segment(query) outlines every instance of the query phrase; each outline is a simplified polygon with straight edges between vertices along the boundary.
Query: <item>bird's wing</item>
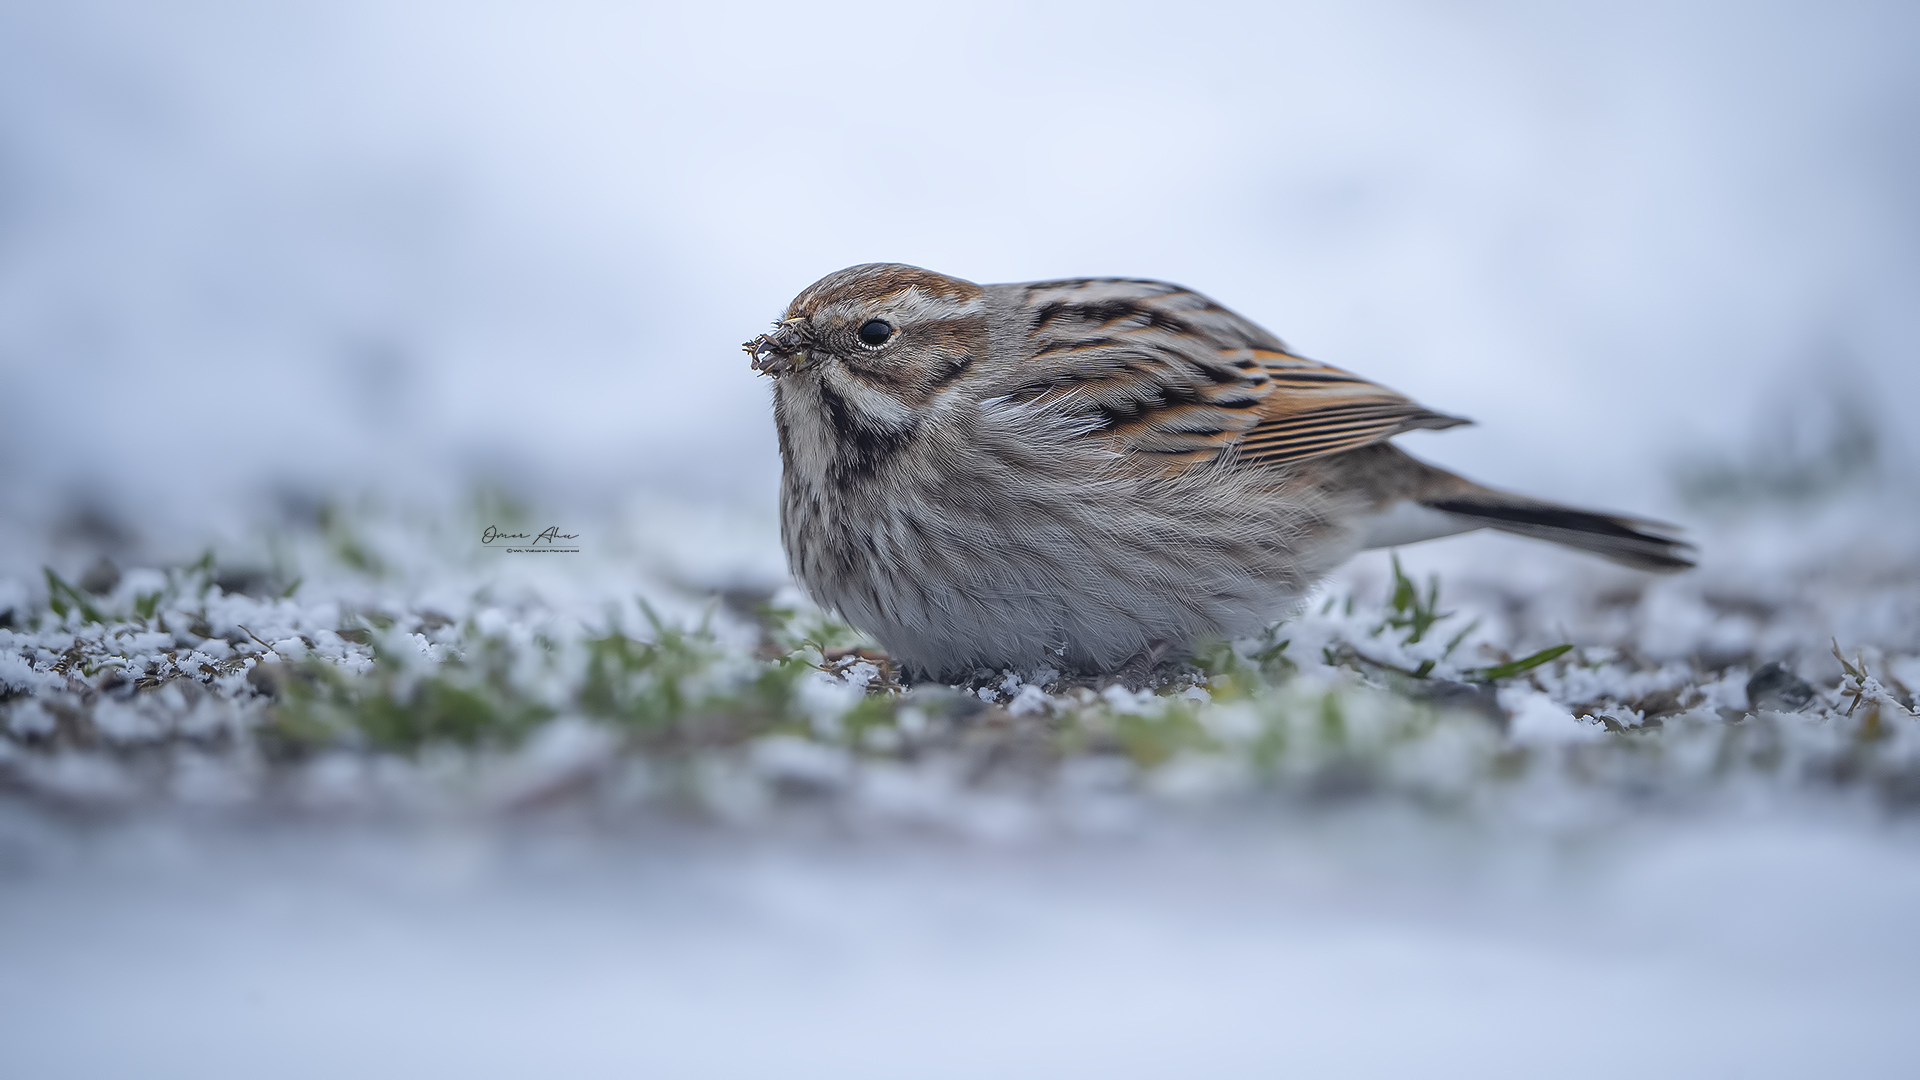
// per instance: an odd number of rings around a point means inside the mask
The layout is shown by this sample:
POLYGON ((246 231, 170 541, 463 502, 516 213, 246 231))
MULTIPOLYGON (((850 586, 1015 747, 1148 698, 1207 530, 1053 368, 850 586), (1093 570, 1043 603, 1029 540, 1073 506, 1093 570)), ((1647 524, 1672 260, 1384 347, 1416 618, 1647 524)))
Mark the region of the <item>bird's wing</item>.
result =
POLYGON ((1169 474, 1226 457, 1263 465, 1287 465, 1376 443, 1409 430, 1448 428, 1470 421, 1429 410, 1398 393, 1343 370, 1294 355, 1279 340, 1256 325, 1196 293, 1162 282, 1109 279, 1081 279, 1019 286, 1014 309, 1025 314, 1024 337, 1015 342, 1004 395, 1015 399, 1052 403, 1121 450, 1160 462, 1169 474))
POLYGON ((1431 411, 1398 393, 1343 370, 1283 352, 1248 349, 1245 356, 1264 380, 1266 392, 1259 406, 1260 420, 1234 442, 1234 451, 1239 460, 1275 464, 1289 463, 1354 449, 1415 429, 1442 429, 1469 423, 1466 419, 1431 411))

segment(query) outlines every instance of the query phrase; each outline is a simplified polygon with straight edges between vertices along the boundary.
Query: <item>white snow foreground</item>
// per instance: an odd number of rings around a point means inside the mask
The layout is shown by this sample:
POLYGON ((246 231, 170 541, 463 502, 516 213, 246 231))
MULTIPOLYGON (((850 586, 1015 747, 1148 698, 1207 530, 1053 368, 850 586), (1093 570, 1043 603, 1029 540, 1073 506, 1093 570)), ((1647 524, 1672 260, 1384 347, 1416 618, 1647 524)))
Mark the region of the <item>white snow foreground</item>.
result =
POLYGON ((490 560, 388 519, 362 522, 358 536, 284 540, 279 576, 220 588, 215 565, 156 571, 0 581, 0 725, 0 1028, 9 1075, 949 1077, 1906 1076, 1920 878, 1915 828, 1920 534, 1876 511, 1831 519, 1750 523, 1703 538, 1702 570, 1655 581, 1498 539, 1408 550, 1403 582, 1385 557, 1362 560, 1268 638, 1225 645, 1141 688, 1032 672, 984 672, 964 686, 900 688, 882 656, 792 596, 733 583, 718 605, 676 582, 730 580, 697 553, 643 545, 560 559, 490 560))
POLYGON ((0 630, 0 775, 12 797, 49 804, 131 808, 159 804, 347 812, 514 812, 566 803, 613 815, 667 810, 744 823, 811 814, 864 826, 893 823, 993 836, 1120 827, 1153 809, 1281 799, 1312 804, 1390 802, 1512 820, 1806 796, 1901 810, 1920 800, 1920 551, 1882 521, 1834 511, 1827 519, 1747 521, 1706 538, 1707 563, 1695 573, 1656 580, 1499 539, 1438 549, 1428 571, 1403 574, 1397 561, 1363 560, 1265 639, 1223 643, 1135 688, 1044 671, 984 672, 960 687, 903 687, 880 652, 785 588, 726 605, 661 581, 676 552, 613 550, 568 561, 475 554, 392 517, 363 520, 355 535, 280 539, 275 550, 298 567, 297 584, 223 590, 212 557, 188 568, 125 571, 87 591, 56 575, 0 581, 6 628, 0 630))

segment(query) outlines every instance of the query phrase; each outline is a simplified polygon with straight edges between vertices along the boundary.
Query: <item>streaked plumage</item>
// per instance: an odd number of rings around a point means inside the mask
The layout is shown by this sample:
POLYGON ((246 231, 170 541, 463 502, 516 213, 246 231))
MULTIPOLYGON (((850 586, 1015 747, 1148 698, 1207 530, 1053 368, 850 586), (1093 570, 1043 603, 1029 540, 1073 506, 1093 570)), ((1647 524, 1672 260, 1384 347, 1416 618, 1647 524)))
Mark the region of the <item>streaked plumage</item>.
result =
POLYGON ((774 410, 783 460, 782 537, 794 574, 817 600, 875 637, 909 670, 951 678, 981 667, 1113 669, 1212 637, 1252 633, 1286 614, 1316 580, 1357 550, 1488 527, 1568 544, 1644 570, 1685 569, 1685 547, 1656 524, 1582 511, 1494 491, 1413 459, 1386 442, 1401 432, 1466 424, 1345 371, 1291 354, 1278 338, 1194 292, 1153 280, 1089 279, 983 286, 899 264, 866 264, 831 274, 797 296, 774 331, 747 344, 756 369, 775 376, 774 410))

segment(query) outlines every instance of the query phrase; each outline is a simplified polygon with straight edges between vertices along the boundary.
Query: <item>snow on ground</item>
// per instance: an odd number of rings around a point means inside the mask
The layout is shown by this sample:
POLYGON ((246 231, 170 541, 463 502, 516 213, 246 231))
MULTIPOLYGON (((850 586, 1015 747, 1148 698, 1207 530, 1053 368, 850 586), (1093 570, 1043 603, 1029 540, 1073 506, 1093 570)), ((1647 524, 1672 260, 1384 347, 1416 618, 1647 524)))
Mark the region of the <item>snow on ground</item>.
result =
POLYGON ((1522 542, 1487 536, 1361 559, 1261 639, 1216 644, 1130 685, 1051 670, 983 671, 961 686, 904 685, 875 644, 816 610, 778 576, 777 555, 716 548, 690 526, 674 541, 616 521, 584 526, 580 552, 503 551, 481 541, 478 516, 434 526, 393 513, 329 511, 316 530, 279 534, 229 568, 212 551, 188 567, 124 570, 99 560, 75 583, 48 567, 36 581, 10 578, 0 675, 7 687, 0 772, 20 799, 81 807, 216 804, 233 808, 503 811, 524 803, 583 800, 612 815, 678 812, 753 821, 798 800, 861 824, 896 820, 959 830, 1055 830, 1164 802, 1225 800, 1270 790, 1313 799, 1330 792, 1443 805, 1493 816, 1566 802, 1713 801, 1753 787, 1788 798, 1818 791, 1899 809, 1920 795, 1920 730, 1911 713, 1920 672, 1920 572, 1910 506, 1874 507, 1888 492, 1877 487, 1825 506, 1762 510, 1708 524, 1699 571, 1654 579, 1522 542))
POLYGON ((1920 867, 1914 808, 1920 788, 1920 537, 1912 501, 1889 483, 1827 501, 1700 517, 1701 569, 1653 579, 1528 543, 1481 536, 1362 557, 1266 638, 1223 645, 1132 688, 1048 672, 985 672, 961 687, 900 686, 877 653, 783 587, 768 523, 694 510, 583 523, 580 554, 511 555, 477 542, 487 508, 441 515, 330 509, 311 529, 273 529, 188 566, 70 570, 5 579, 0 759, 0 1001, 19 1075, 408 1073, 646 1075, 1265 1075, 1282 1066, 1348 1074, 1771 1075, 1902 1073, 1920 867))

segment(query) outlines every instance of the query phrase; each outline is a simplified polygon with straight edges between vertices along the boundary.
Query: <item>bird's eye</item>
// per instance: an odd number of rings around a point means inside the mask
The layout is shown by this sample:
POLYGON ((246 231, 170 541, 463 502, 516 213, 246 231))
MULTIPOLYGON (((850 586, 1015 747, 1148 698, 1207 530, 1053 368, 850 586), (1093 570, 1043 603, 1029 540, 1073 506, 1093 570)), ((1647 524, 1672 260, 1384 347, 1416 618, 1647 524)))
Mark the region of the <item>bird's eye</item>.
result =
POLYGON ((873 319, 862 324, 858 329, 857 334, 861 342, 869 346, 878 346, 885 343, 894 334, 894 328, 887 322, 877 319, 873 319))

